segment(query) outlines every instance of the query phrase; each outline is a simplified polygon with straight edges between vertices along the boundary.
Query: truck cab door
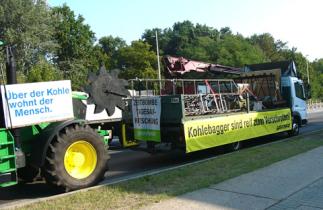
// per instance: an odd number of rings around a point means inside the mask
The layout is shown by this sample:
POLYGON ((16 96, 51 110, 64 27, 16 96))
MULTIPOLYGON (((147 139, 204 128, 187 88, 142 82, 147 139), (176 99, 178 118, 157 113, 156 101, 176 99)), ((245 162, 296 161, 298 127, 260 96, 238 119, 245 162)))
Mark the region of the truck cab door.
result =
POLYGON ((294 81, 293 82, 293 87, 292 89, 294 90, 292 108, 293 111, 298 113, 299 115, 300 113, 301 120, 307 120, 307 109, 306 98, 304 89, 304 85, 302 81, 298 80, 294 81))

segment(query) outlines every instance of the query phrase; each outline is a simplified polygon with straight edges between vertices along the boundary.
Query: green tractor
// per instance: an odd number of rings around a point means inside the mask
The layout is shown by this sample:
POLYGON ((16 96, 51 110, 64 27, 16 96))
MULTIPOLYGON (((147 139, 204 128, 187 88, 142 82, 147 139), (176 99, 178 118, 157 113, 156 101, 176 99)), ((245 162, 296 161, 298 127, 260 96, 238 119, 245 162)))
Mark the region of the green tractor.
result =
POLYGON ((71 91, 70 81, 58 81, 39 83, 17 84, 15 62, 11 47, 0 43, 6 54, 6 68, 7 82, 1 81, 1 96, 0 143, 0 188, 14 185, 21 181, 29 182, 40 176, 48 183, 67 191, 79 189, 94 185, 104 178, 104 175, 108 168, 108 146, 114 132, 121 138, 123 127, 121 122, 123 103, 122 97, 128 96, 125 86, 126 82, 118 79, 115 73, 110 74, 106 73, 105 69, 101 68, 98 75, 93 74, 89 76, 90 85, 85 88, 89 93, 71 91))

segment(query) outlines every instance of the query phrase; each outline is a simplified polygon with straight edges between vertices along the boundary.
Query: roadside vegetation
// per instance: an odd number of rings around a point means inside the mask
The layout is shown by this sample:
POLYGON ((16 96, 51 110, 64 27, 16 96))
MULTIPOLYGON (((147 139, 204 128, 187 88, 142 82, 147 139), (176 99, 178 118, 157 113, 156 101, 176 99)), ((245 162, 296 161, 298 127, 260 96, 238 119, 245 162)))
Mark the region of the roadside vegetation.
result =
POLYGON ((156 175, 152 175, 112 185, 105 186, 95 189, 79 192, 59 198, 32 204, 23 207, 20 209, 118 209, 136 209, 166 199, 212 185, 223 181, 255 170, 310 150, 323 145, 323 133, 319 131, 303 136, 295 137, 258 147, 252 147, 228 154, 219 156, 215 158, 204 162, 182 167, 182 168, 160 173, 156 175))
MULTIPOLYGON (((134 40, 129 44, 121 37, 114 37, 109 34, 109 28, 106 35, 102 37, 96 37, 90 26, 86 24, 82 15, 76 15, 73 10, 65 4, 57 7, 50 7, 45 0, 2 0, 0 7, 0 38, 15 48, 18 72, 20 82, 26 82, 47 81, 61 79, 72 79, 73 90, 80 90, 85 83, 89 71, 98 71, 100 64, 105 64, 106 68, 110 70, 116 68, 121 70, 120 76, 126 79, 135 78, 157 78, 156 44, 155 34, 157 30, 159 45, 160 55, 182 56, 186 58, 236 67, 241 67, 246 64, 277 61, 293 59, 296 63, 298 70, 303 81, 307 81, 307 63, 310 76, 313 99, 323 98, 323 58, 319 58, 312 62, 308 61, 306 57, 294 47, 290 48, 286 40, 277 40, 270 33, 255 34, 247 38, 238 33, 234 34, 228 26, 218 29, 188 21, 177 22, 166 28, 154 28, 143 31, 141 39, 134 40)), ((4 59, 4 55, 0 55, 0 59, 4 59)))

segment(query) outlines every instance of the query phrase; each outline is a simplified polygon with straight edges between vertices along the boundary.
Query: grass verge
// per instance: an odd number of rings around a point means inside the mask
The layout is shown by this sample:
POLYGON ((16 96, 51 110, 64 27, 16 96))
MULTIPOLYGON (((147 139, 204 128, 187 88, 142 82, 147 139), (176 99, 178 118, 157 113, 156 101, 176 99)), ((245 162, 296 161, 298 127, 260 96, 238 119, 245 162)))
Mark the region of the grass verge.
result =
POLYGON ((323 132, 318 132, 303 136, 296 137, 283 141, 259 147, 255 147, 246 149, 197 164, 170 171, 164 172, 158 175, 148 176, 133 180, 83 192, 77 193, 53 200, 50 200, 32 204, 22 207, 22 209, 137 209, 145 205, 154 203, 175 196, 209 186, 240 175, 269 165, 273 163, 310 150, 323 145, 323 132))

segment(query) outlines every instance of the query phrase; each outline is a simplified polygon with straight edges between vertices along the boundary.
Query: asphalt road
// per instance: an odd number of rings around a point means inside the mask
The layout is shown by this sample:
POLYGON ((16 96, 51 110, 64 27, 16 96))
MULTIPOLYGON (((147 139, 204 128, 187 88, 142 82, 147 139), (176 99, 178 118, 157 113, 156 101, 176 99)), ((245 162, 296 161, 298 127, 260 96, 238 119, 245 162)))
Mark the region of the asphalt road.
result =
MULTIPOLYGON (((115 149, 110 151, 111 157, 109 164, 109 170, 103 183, 107 183, 116 181, 146 172, 157 170, 183 164, 185 163, 192 162, 217 155, 223 154, 223 150, 219 149, 212 149, 191 154, 186 155, 178 152, 167 153, 163 153, 152 155, 142 151, 122 150, 115 149)), ((15 186, 0 189, 0 208, 2 208, 9 204, 38 198, 43 198, 61 193, 48 186, 42 181, 38 181, 30 184, 19 184, 15 186)), ((323 129, 323 110, 322 112, 309 113, 309 124, 301 128, 300 133, 302 134, 321 129, 323 129)), ((248 147, 278 140, 287 137, 281 136, 271 136, 268 138, 262 138, 260 142, 259 139, 249 142, 243 146, 248 147)))

